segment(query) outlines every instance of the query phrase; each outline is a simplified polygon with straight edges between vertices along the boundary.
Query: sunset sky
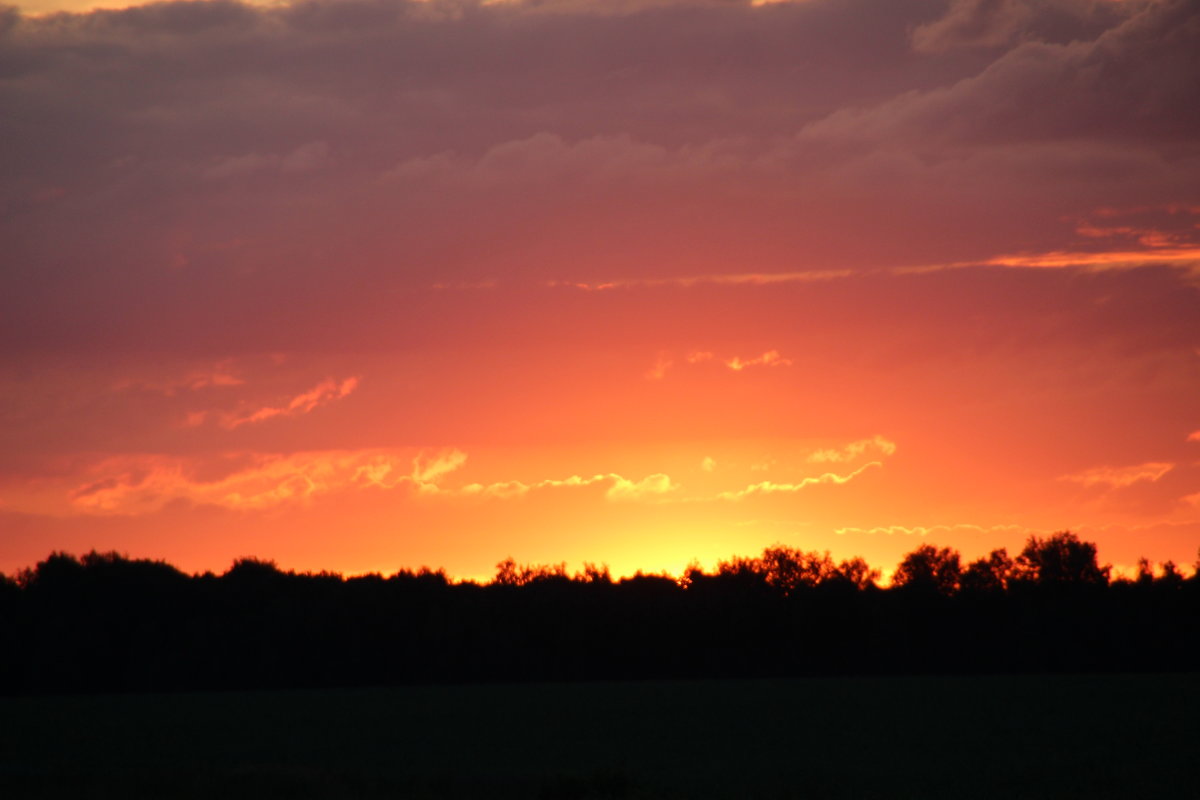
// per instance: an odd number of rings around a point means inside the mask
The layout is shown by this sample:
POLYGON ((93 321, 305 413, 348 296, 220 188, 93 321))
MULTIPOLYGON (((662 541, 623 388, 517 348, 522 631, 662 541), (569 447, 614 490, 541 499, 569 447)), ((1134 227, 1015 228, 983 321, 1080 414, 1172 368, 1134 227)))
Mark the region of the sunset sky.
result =
POLYGON ((1200 547, 1200 3, 1193 0, 499 0, 353 0, 165 2, 99 11, 89 0, 32 0, 0 8, 0 571, 11 573, 57 551, 113 550, 219 573, 238 556, 273 558, 284 568, 355 573, 431 565, 462 577, 490 577, 497 561, 608 563, 615 574, 681 568, 779 544, 864 558, 886 571, 921 543, 953 546, 970 558, 1065 528, 1099 544, 1101 560, 1128 569, 1140 556, 1192 565, 1200 547))

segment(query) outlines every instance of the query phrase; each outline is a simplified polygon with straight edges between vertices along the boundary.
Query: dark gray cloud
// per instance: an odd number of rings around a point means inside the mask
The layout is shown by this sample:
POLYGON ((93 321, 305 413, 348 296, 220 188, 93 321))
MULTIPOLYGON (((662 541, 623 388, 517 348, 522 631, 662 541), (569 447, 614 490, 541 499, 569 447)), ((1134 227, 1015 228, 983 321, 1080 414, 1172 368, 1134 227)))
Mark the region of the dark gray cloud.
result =
POLYGON ((0 331, 10 352, 96 346, 186 348, 217 352, 304 340, 316 320, 358 342, 364 322, 399 307, 419 321, 450 300, 429 300, 429 285, 501 279, 523 282, 896 266, 981 259, 1000 253, 1076 246, 1075 221, 1098 206, 1200 204, 1200 11, 1194 2, 941 2, 937 0, 822 0, 755 7, 743 2, 557 2, 498 4, 388 0, 320 0, 263 8, 216 0, 34 18, 0 15, 0 238, 6 257, 0 281, 0 331))
POLYGON ((894 146, 932 150, 968 144, 1010 146, 1032 141, 1109 142, 1126 146, 1169 147, 1195 157, 1200 151, 1200 80, 1200 6, 1186 0, 1152 3, 1093 39, 1066 42, 1024 41, 1009 49, 978 74, 930 91, 909 92, 871 108, 845 109, 807 127, 804 135, 841 142, 863 139, 894 146))

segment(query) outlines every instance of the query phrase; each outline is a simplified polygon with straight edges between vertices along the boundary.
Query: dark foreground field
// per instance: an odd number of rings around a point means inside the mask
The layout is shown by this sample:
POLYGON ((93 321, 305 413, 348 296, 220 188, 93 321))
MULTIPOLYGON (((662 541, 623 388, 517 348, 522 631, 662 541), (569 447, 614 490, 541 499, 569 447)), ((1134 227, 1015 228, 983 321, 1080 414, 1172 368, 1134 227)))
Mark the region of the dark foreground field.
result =
POLYGON ((446 686, 283 692, 0 698, 0 797, 490 797, 557 798, 1049 797, 1200 797, 1200 675, 1127 676, 820 678, 779 681, 664 682, 446 686))

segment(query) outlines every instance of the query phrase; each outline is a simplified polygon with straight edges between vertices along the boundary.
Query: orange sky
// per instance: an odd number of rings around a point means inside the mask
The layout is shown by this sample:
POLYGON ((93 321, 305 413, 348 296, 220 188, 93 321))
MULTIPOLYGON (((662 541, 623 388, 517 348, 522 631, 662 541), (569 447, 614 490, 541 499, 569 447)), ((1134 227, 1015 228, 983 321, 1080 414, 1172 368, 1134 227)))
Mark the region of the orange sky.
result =
POLYGON ((41 21, 11 13, 0 30, 0 53, 21 66, 0 97, 19 112, 0 140, 8 175, 0 189, 0 239, 8 256, 0 281, 0 571, 13 572, 56 550, 110 549, 218 572, 239 556, 271 557, 286 568, 354 573, 430 565, 463 577, 489 577, 500 559, 670 572, 778 543, 864 558, 886 571, 921 543, 953 546, 969 558, 1066 527, 1099 544, 1101 558, 1127 569, 1141 556, 1191 565, 1200 546, 1200 134, 1194 8, 1175 2, 1065 4, 1056 17, 1034 3, 896 2, 873 29, 862 22, 871 0, 772 5, 631 2, 618 12, 581 1, 550 12, 514 3, 452 15, 447 4, 355 3, 270 6, 174 3, 41 21), (1096 78, 1129 67, 1129 86, 1096 78))

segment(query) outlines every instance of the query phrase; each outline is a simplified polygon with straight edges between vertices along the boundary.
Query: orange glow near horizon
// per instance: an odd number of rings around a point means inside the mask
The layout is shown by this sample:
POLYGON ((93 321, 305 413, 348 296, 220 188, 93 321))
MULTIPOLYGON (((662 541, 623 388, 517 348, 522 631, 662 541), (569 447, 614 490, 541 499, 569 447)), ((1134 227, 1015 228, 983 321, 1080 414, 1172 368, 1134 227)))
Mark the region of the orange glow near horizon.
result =
POLYGON ((646 348, 527 349, 490 368, 464 353, 446 352, 444 362, 462 367, 436 376, 384 356, 337 360, 358 379, 326 379, 290 359, 230 359, 162 374, 97 378, 96 393, 108 407, 132 402, 149 414, 148 442, 172 447, 109 455, 97 446, 44 459, 41 476, 6 480, 1 496, 9 525, 3 570, 26 567, 52 550, 110 549, 167 560, 189 571, 223 571, 236 556, 272 558, 285 568, 362 573, 430 566, 461 578, 487 579, 498 561, 510 556, 523 563, 606 563, 616 575, 665 571, 677 575, 694 560, 708 567, 729 556, 754 554, 775 543, 831 553, 838 559, 862 556, 887 575, 905 553, 927 541, 954 546, 971 559, 1002 545, 1016 552, 1027 537, 1069 528, 1101 544, 1101 556, 1127 566, 1141 555, 1190 565, 1196 550, 1196 506, 1185 501, 1200 456, 1190 422, 1151 450, 1120 457, 1097 444, 1092 432, 1112 410, 1070 399, 1052 440, 1042 424, 1021 424, 1023 404, 1047 400, 1010 398, 1010 392, 1065 391, 1080 373, 1058 375, 1062 361, 1016 366, 1017 351, 967 363, 952 351, 935 357, 954 368, 931 370, 925 359, 847 372, 844 359, 869 357, 856 340, 844 351, 806 349, 802 332, 787 348, 712 348, 762 354, 726 357, 709 350, 646 348), (406 397, 418 379, 430 395, 414 406, 406 397), (583 372, 563 362, 564 353, 591 366, 583 372), (658 357, 659 374, 645 372, 658 357))

